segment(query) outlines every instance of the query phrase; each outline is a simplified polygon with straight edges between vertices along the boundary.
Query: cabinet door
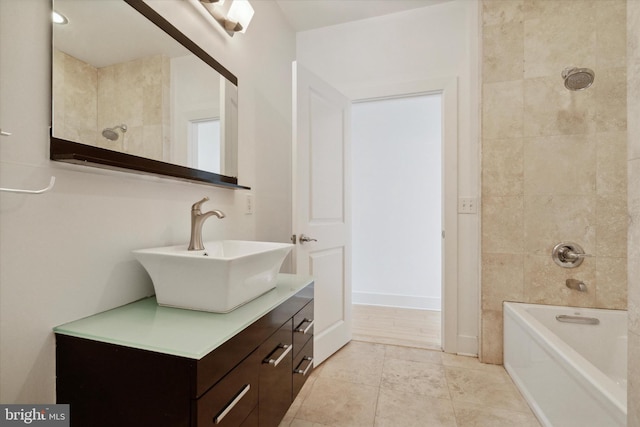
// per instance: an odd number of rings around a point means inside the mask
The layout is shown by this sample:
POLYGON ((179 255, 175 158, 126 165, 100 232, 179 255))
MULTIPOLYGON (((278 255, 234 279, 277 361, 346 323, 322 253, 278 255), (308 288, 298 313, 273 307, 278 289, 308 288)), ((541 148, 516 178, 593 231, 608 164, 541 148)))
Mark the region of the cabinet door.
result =
POLYGON ((245 420, 240 426, 241 427, 258 427, 259 425, 259 411, 257 405, 256 407, 249 415, 245 420))
POLYGON ((275 333, 261 345, 257 351, 262 358, 260 366, 259 420, 260 427, 278 426, 291 404, 292 400, 292 373, 293 367, 292 318, 275 333))
POLYGON ((170 426, 175 427, 188 427, 190 423, 190 401, 189 397, 190 361, 183 358, 80 338, 57 334, 56 339, 56 367, 57 403, 67 403, 71 405, 71 426, 110 427, 170 426))

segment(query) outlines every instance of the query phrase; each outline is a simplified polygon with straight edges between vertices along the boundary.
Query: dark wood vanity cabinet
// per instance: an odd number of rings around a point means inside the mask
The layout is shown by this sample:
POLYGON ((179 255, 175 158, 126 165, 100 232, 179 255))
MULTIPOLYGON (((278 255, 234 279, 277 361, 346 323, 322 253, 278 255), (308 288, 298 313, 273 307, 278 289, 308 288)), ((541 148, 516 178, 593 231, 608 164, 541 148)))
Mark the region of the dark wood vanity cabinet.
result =
POLYGON ((292 400, 292 382, 293 364, 292 353, 293 349, 292 320, 289 320, 258 349, 262 362, 260 368, 260 388, 263 392, 259 396, 259 427, 277 426, 291 404, 292 400))
POLYGON ((259 425, 257 424, 243 424, 246 420, 248 414, 257 409, 259 390, 259 364, 258 355, 254 352, 226 375, 215 385, 202 396, 195 401, 194 416, 196 422, 191 424, 199 427, 213 425, 220 426, 259 425))
POLYGON ((307 378, 313 369, 313 343, 314 319, 314 305, 311 301, 293 317, 293 343, 294 347, 293 356, 293 379, 292 390, 293 394, 292 398, 295 399, 307 378))
POLYGON ((314 307, 313 302, 309 302, 262 345, 258 351, 264 357, 260 369, 259 422, 260 427, 277 427, 308 377, 313 367, 313 311, 314 307))
POLYGON ((56 331, 57 403, 70 403, 71 426, 109 427, 144 426, 164 427, 243 426, 278 426, 312 369, 313 337, 313 284, 310 284, 215 349, 200 359, 196 359, 71 336, 56 331))

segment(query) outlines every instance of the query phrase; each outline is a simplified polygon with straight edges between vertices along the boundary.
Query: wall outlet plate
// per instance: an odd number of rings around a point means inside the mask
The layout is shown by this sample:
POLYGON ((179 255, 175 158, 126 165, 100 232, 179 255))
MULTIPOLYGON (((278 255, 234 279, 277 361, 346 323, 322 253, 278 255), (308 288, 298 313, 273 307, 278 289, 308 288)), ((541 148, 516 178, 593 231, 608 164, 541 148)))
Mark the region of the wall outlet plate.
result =
POLYGON ((253 194, 246 194, 245 197, 245 214, 253 214, 254 212, 254 201, 253 194))

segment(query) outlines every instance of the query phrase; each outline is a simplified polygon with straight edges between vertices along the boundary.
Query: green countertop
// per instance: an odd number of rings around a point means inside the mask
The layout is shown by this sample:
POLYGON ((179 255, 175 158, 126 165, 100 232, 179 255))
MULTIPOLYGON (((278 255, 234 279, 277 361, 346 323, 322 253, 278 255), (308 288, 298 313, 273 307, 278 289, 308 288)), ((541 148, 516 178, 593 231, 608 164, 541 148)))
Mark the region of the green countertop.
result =
POLYGON ((54 328, 55 333, 93 340, 195 359, 200 359, 221 345, 261 317, 313 282, 313 277, 287 274, 279 274, 276 288, 229 313, 220 314, 158 306, 155 297, 150 297, 85 318, 67 323, 54 328))

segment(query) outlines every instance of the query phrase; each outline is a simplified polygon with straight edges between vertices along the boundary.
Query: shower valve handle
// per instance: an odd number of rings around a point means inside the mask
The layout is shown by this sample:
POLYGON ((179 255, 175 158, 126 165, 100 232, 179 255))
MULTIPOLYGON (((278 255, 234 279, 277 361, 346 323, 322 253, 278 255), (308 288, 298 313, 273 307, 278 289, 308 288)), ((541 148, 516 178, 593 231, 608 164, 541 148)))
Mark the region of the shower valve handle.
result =
POLYGON ((557 265, 567 268, 574 268, 580 265, 586 257, 592 257, 593 255, 585 253, 585 251, 578 244, 571 242, 563 242, 556 245, 553 249, 552 254, 552 258, 557 265))

